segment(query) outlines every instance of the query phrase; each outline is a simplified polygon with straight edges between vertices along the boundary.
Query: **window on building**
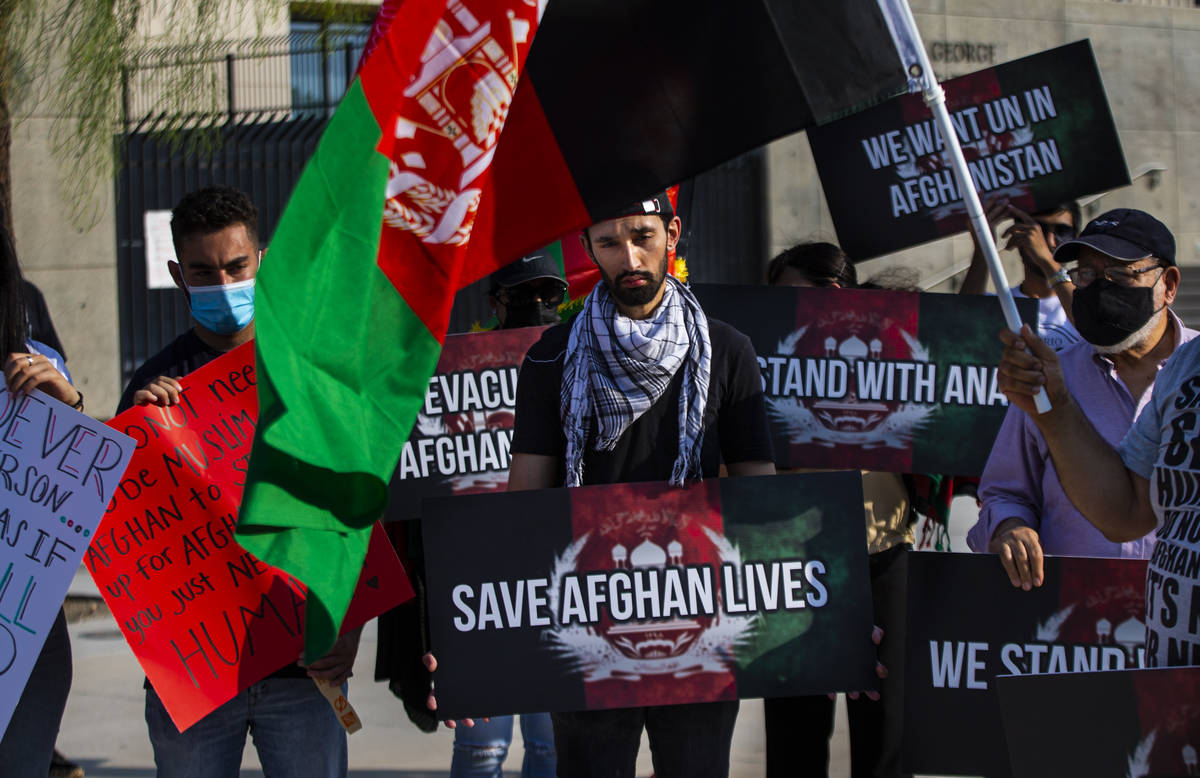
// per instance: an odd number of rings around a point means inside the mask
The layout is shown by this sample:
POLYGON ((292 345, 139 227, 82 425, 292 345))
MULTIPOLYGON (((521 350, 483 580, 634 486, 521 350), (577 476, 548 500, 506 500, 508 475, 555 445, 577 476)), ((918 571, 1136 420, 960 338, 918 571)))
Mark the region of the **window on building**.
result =
POLYGON ((331 11, 327 4, 293 3, 289 39, 292 102, 293 110, 299 113, 330 113, 344 94, 356 67, 369 34, 377 6, 348 5, 336 6, 331 11))

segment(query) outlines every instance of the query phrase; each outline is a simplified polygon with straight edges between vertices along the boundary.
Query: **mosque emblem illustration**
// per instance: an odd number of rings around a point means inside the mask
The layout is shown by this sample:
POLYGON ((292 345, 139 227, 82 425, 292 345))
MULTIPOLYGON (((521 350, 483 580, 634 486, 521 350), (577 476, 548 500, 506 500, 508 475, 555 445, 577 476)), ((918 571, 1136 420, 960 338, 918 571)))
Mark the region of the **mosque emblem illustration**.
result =
POLYGON ((741 568, 741 552, 721 534, 706 526, 693 524, 685 543, 675 518, 664 512, 635 511, 606 518, 604 526, 583 533, 554 560, 548 597, 557 622, 548 632, 551 650, 572 660, 588 682, 616 679, 635 681, 648 676, 667 676, 680 679, 703 673, 728 673, 729 662, 738 646, 751 637, 758 617, 722 613, 719 572, 714 573, 714 613, 684 617, 650 618, 616 622, 606 613, 597 624, 585 625, 557 623, 563 577, 577 571, 622 570, 661 570, 699 564, 710 564, 717 572, 723 562, 741 568))
POLYGON ((859 391, 859 374, 868 362, 899 361, 926 364, 930 361, 929 349, 892 319, 870 312, 838 311, 792 332, 778 343, 775 354, 786 357, 820 355, 828 360, 839 360, 847 366, 845 392, 841 397, 768 396, 769 413, 785 425, 788 441, 794 445, 812 444, 830 446, 846 444, 872 448, 907 449, 914 433, 937 408, 933 403, 896 399, 861 397, 859 391))
MULTIPOLYGON (((627 658, 638 660, 651 660, 681 656, 703 631, 701 623, 694 619, 673 618, 665 621, 641 622, 631 622, 611 625, 604 633, 610 643, 627 658)), ((612 547, 613 569, 663 568, 668 565, 679 566, 683 564, 683 546, 678 540, 671 540, 666 549, 645 538, 631 553, 620 542, 612 547)))

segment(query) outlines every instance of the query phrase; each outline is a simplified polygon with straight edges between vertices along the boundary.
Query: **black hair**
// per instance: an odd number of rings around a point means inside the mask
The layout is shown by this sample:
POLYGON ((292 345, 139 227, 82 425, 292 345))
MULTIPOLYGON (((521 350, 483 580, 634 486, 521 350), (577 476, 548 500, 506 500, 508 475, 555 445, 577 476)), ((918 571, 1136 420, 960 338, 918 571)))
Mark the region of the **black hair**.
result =
POLYGON ((1070 212, 1072 219, 1072 225, 1076 235, 1081 231, 1084 226, 1081 207, 1076 200, 1068 200, 1055 205, 1032 214, 1035 219, 1039 217, 1047 217, 1063 211, 1070 212))
POLYGON ((4 220, 0 218, 0 346, 3 350, 0 354, 0 361, 6 361, 9 354, 26 351, 27 322, 22 277, 11 234, 3 224, 4 220))
POLYGON ((816 286, 829 287, 835 283, 844 288, 853 288, 857 286, 857 273, 851 260, 841 248, 829 242, 804 242, 796 245, 784 251, 771 260, 767 268, 767 282, 773 286, 778 282, 784 270, 790 268, 795 270, 816 286))
POLYGON ((257 210, 247 195, 234 188, 222 186, 211 186, 189 193, 182 198, 172 211, 171 228, 173 242, 177 255, 185 241, 194 237, 207 235, 237 224, 243 224, 246 228, 249 239, 257 248, 258 238, 257 210))

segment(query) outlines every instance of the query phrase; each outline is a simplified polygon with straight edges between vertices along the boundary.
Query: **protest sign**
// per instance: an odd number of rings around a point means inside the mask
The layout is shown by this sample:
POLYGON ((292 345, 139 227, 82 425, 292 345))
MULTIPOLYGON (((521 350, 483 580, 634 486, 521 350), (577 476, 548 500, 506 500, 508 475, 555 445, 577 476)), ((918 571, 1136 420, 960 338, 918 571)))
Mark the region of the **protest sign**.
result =
MULTIPOLYGON (((762 372, 777 468, 844 468, 970 476, 980 474, 1007 408, 1007 401, 995 385, 1001 344, 996 335, 1006 325, 995 298, 887 291, 696 284, 693 288, 707 315, 733 325, 752 340, 762 372)), ((1022 317, 1032 324, 1036 319, 1035 301, 1016 300, 1022 317)))
POLYGON ((653 482, 431 499, 422 508, 431 640, 440 665, 436 675, 439 715, 449 718, 522 712, 597 709, 875 688, 875 649, 870 640, 872 626, 860 476, 855 472, 712 479, 683 489, 653 482))
MULTIPOLYGON (((1069 200, 1131 183, 1090 43, 1084 40, 944 82, 947 104, 975 186, 981 197, 1006 196, 1018 207, 1032 214, 1069 200)), ((909 94, 807 132, 841 247, 857 262, 967 230, 966 209, 938 129, 920 94, 909 94)))
POLYGON ((15 395, 3 387, 0 391, 0 489, 0 609, 0 736, 7 729, 17 704, 100 518, 133 452, 134 442, 39 391, 15 395))
POLYGON ((512 439, 518 369, 527 349, 539 338, 546 327, 532 327, 448 336, 411 434, 402 451, 398 465, 390 483, 388 520, 417 519, 422 499, 427 497, 504 491, 506 487, 512 439))
POLYGON ((1158 778, 1200 775, 1200 668, 1191 667, 1027 676, 1008 676, 995 679, 1013 773, 1016 778, 1060 778, 1064 776, 1087 776, 1091 778, 1158 778))
MULTIPOLYGON (((181 731, 247 687, 297 659, 303 646, 304 584, 256 559, 235 541, 234 532, 258 410, 253 345, 249 342, 180 380, 182 397, 177 405, 133 407, 108 423, 134 439, 137 447, 125 477, 120 482, 88 550, 85 560, 108 606, 175 724, 181 731)), ((352 629, 412 596, 410 585, 380 526, 372 534, 367 557, 343 629, 352 629)))
POLYGON ((904 752, 905 770, 918 773, 1001 776, 1010 774, 993 680, 997 675, 1079 672, 1133 668, 1143 666, 1145 631, 1145 560, 1046 557, 1044 585, 1027 592, 1012 586, 995 555, 916 553, 909 556, 904 752))

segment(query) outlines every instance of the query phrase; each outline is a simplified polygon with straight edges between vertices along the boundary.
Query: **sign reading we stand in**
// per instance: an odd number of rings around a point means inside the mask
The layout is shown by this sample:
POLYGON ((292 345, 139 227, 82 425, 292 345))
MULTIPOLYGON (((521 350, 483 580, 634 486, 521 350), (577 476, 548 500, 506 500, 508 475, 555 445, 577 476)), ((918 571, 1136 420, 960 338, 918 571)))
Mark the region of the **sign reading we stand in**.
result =
POLYGON ((16 395, 0 387, 0 643, 0 735, 7 728, 86 549, 133 451, 133 441, 39 391, 16 395))
MULTIPOLYGON (((253 344, 247 343, 181 379, 181 401, 173 406, 137 406, 110 420, 109 425, 134 439, 136 451, 87 552, 85 560, 107 604, 169 714, 181 731, 244 689, 296 659, 303 646, 305 586, 291 576, 258 560, 235 541, 234 532, 258 413, 253 344)), ((352 629, 413 596, 412 589, 394 552, 377 524, 343 630, 352 629)))

